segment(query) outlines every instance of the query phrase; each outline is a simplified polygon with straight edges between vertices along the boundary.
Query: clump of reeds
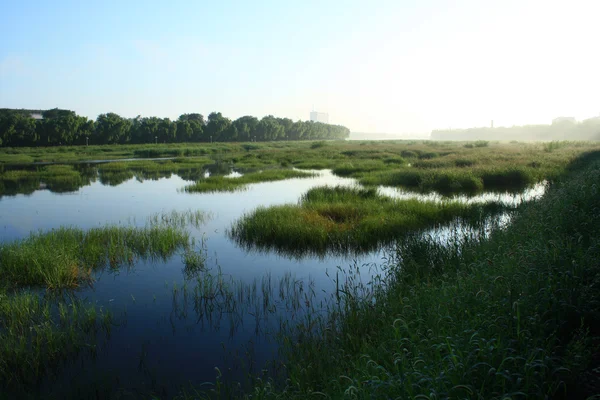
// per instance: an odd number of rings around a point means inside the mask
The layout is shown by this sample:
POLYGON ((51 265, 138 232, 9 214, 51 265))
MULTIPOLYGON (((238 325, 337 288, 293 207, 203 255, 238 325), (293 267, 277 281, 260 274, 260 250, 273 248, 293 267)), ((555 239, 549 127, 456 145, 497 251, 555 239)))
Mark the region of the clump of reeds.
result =
POLYGON ((230 231, 230 235, 241 244, 289 251, 293 253, 300 249, 322 253, 330 250, 357 251, 371 250, 382 244, 395 240, 404 234, 458 218, 468 218, 486 213, 501 211, 505 206, 494 203, 484 205, 468 204, 452 201, 433 202, 414 199, 405 200, 395 199, 380 195, 373 189, 366 189, 339 187, 320 187, 309 190, 296 205, 285 205, 266 208, 259 208, 235 222, 230 231))
POLYGON ((180 228, 162 224, 141 228, 110 226, 91 229, 87 231, 75 228, 59 228, 43 233, 31 233, 29 237, 9 243, 0 243, 0 273, 2 280, 13 286, 40 285, 52 288, 73 287, 90 280, 94 269, 108 266, 116 268, 124 264, 132 264, 136 258, 156 257, 164 259, 188 243, 189 234, 180 228))
POLYGON ((263 171, 245 174, 239 177, 235 177, 213 176, 201 179, 192 184, 185 187, 184 190, 187 192, 204 192, 227 191, 243 190, 248 184, 255 183, 283 180, 293 178, 306 178, 316 176, 310 172, 288 169, 270 169, 263 171))

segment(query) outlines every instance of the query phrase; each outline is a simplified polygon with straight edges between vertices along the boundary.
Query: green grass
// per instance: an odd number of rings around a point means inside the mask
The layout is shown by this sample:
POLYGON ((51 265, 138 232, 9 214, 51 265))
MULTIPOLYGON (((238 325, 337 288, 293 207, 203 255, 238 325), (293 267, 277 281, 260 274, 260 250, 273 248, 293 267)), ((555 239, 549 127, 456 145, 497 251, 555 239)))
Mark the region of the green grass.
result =
POLYGON ((361 184, 369 186, 378 185, 402 187, 423 192, 437 191, 442 194, 468 193, 472 194, 483 191, 507 191, 518 192, 544 179, 554 179, 560 172, 560 168, 541 170, 535 166, 523 166, 503 167, 479 167, 467 168, 463 167, 445 168, 407 168, 400 170, 364 174, 359 180, 361 184))
MULTIPOLYGON (((137 259, 166 259, 182 248, 187 263, 198 262, 199 258, 191 259, 189 234, 183 229, 189 225, 196 227, 201 226, 209 216, 201 211, 163 212, 148 217, 145 228, 109 226, 87 230, 63 227, 47 232, 33 233, 25 239, 0 244, 0 394, 1 399, 5 393, 11 398, 30 395, 32 386, 44 379, 52 379, 59 370, 63 362, 73 359, 83 351, 96 355, 102 338, 108 338, 113 324, 112 314, 95 305, 76 298, 71 291, 43 289, 70 289, 91 281, 93 271, 102 268, 116 268, 133 265, 137 259)), ((188 268, 200 269, 199 265, 192 265, 188 268)))
POLYGON ((93 270, 107 266, 115 268, 125 264, 131 265, 138 258, 165 258, 173 254, 177 249, 185 247, 188 242, 188 234, 179 228, 161 224, 142 228, 108 226, 85 231, 75 228, 60 228, 44 233, 33 233, 26 239, 0 244, 0 283, 16 286, 44 286, 50 288, 74 287, 91 280, 93 270))
POLYGON ((178 170, 195 169, 199 169, 212 162, 209 158, 178 158, 171 160, 157 160, 159 161, 141 160, 125 161, 105 163, 98 164, 98 171, 109 171, 113 172, 120 171, 158 171, 177 172, 178 170))
MULTIPOLYGON (((35 188, 35 182, 44 183, 50 190, 61 191, 74 190, 97 179, 95 175, 77 177, 60 174, 60 178, 53 178, 54 173, 44 173, 43 168, 30 165, 30 161, 52 161, 66 163, 89 160, 155 157, 176 157, 172 160, 119 162, 96 165, 101 182, 115 186, 134 176, 140 180, 167 177, 174 173, 187 180, 202 180, 204 170, 213 166, 244 171, 295 167, 303 169, 332 169, 338 176, 353 177, 368 185, 393 185, 420 191, 441 191, 445 194, 466 193, 482 190, 520 190, 523 185, 552 179, 562 172, 566 165, 585 151, 599 148, 598 143, 586 142, 518 143, 407 141, 336 141, 326 142, 301 141, 295 142, 227 143, 91 146, 36 148, 0 148, 0 189, 2 194, 31 193, 35 188), (503 179, 515 182, 515 175, 519 185, 495 184, 503 179), (25 172, 19 180, 14 168, 36 172, 25 172), (496 176, 484 181, 484 175, 504 174, 505 178, 496 176), (421 176, 417 184, 408 184, 416 174, 421 176)), ((218 186, 229 186, 227 190, 236 190, 229 183, 206 183, 206 190, 218 190, 218 186)))
MULTIPOLYGON (((598 367, 597 353, 600 336, 600 212, 600 153, 596 152, 572 163, 568 174, 556 180, 543 198, 520 205, 510 226, 490 235, 455 235, 442 242, 419 234, 406 236, 398 242, 396 251, 376 276, 365 281, 355 274, 333 277, 336 289, 325 316, 314 315, 312 321, 304 320, 282 334, 284 380, 256 379, 253 391, 239 394, 243 398, 281 399, 342 398, 369 399, 422 399, 445 398, 494 399, 521 398, 595 398, 600 380, 593 368, 598 367)), ((336 194, 314 193, 317 195, 350 196, 346 193, 336 194)), ((216 385, 217 395, 227 389, 216 385)))
POLYGON ((374 189, 337 188, 321 187, 309 190, 296 205, 285 205, 266 208, 261 207, 243 217, 232 226, 230 234, 236 241, 246 247, 254 247, 277 250, 293 254, 308 252, 323 254, 329 251, 351 252, 372 250, 383 244, 396 240, 406 233, 461 218, 468 220, 474 220, 485 214, 502 211, 504 207, 496 203, 491 203, 484 205, 469 205, 454 201, 434 202, 415 199, 399 200, 379 195, 374 189))
POLYGON ((403 159, 399 158, 393 159, 389 158, 384 160, 363 160, 359 159, 355 161, 351 162, 347 162, 333 168, 332 171, 336 175, 344 177, 351 176, 355 176, 362 173, 369 172, 385 170, 390 162, 389 162, 385 162, 391 159, 399 162, 392 162, 390 163, 397 164, 403 164, 403 159))
POLYGON ((98 336, 109 334, 113 323, 111 313, 68 296, 53 297, 49 295, 45 296, 27 291, 12 293, 0 287, 0 391, 11 390, 12 395, 17 396, 25 394, 19 392, 39 382, 42 377, 52 377, 62 361, 73 358, 83 350, 96 353, 98 336))
POLYGON ((238 177, 211 176, 206 178, 199 179, 194 183, 183 188, 187 192, 206 192, 229 191, 243 190, 248 185, 254 183, 275 181, 296 178, 306 178, 315 176, 313 173, 302 171, 287 169, 272 169, 256 172, 248 173, 238 177))

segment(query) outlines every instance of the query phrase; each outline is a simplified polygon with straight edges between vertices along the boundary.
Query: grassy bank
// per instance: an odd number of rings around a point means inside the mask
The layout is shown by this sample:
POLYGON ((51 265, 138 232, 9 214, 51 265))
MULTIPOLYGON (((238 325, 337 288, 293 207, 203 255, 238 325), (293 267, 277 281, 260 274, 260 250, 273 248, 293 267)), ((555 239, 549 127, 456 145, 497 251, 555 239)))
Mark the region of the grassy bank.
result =
POLYGON ((600 186, 600 153, 594 153, 571 165, 570 172, 554 183, 543 198, 520 206, 509 229, 495 231, 492 236, 452 237, 445 243, 418 235, 408 236, 397 245, 397 252, 380 275, 363 284, 351 279, 337 281, 338 289, 327 316, 309 324, 300 324, 283 336, 285 382, 257 381, 252 398, 278 399, 339 398, 371 399, 375 398, 430 399, 439 398, 497 399, 518 398, 586 398, 598 393, 599 375, 591 370, 599 365, 598 348, 600 333, 600 270, 600 186))
POLYGON ((275 181, 296 178, 307 178, 315 176, 315 174, 302 171, 287 169, 273 169, 256 172, 247 173, 239 177, 212 176, 198 180, 193 184, 185 186, 184 189, 187 192, 207 192, 243 190, 248 185, 254 183, 275 181))
POLYGON ((109 226, 85 231, 75 228, 60 228, 44 233, 33 233, 26 239, 0 244, 0 282, 13 286, 44 286, 52 288, 74 287, 90 280, 94 269, 106 267, 116 268, 124 264, 131 265, 138 258, 156 257, 163 259, 171 255, 178 249, 188 245, 188 234, 180 228, 163 224, 140 228, 109 226))
POLYGON ((243 217, 232 226, 230 234, 237 242, 246 247, 256 247, 262 249, 272 249, 293 254, 308 252, 323 254, 328 251, 347 252, 372 250, 385 243, 390 243, 405 233, 458 219, 477 222, 482 216, 501 211, 505 208, 496 202, 483 205, 461 203, 456 201, 434 202, 415 199, 405 200, 394 199, 380 195, 373 189, 359 189, 339 187, 322 187, 309 190, 301 199, 298 205, 288 205, 260 208, 243 217))

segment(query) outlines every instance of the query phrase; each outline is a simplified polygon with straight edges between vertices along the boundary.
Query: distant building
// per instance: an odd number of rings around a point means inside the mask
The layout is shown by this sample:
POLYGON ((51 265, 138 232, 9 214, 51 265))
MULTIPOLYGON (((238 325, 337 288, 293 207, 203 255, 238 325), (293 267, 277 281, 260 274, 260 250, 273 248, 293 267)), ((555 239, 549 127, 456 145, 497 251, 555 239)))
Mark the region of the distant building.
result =
POLYGON ((33 118, 37 120, 39 120, 43 119, 43 116, 41 112, 31 112, 30 114, 31 118, 33 118))
POLYGON ((319 122, 327 124, 329 123, 329 118, 327 113, 318 112, 313 110, 310 114, 310 120, 314 122, 319 122))
POLYGON ((593 122, 595 123, 600 122, 600 115, 598 116, 592 117, 585 120, 582 121, 584 122, 593 122))
POLYGON ((576 123, 576 119, 573 117, 559 117, 552 120, 552 124, 558 124, 567 122, 570 123, 576 123))

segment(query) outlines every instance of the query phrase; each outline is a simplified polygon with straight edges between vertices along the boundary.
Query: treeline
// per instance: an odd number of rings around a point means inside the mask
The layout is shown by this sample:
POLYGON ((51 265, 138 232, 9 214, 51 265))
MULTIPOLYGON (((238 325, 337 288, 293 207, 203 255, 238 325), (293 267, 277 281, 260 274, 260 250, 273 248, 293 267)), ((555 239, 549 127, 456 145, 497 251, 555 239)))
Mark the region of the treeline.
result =
POLYGON ((138 144, 149 143, 258 141, 344 139, 349 136, 349 129, 343 126, 307 121, 299 121, 295 122, 290 119, 267 116, 261 119, 250 116, 244 116, 234 120, 226 118, 219 112, 212 112, 206 120, 201 114, 183 114, 176 121, 168 118, 148 117, 124 118, 114 113, 100 114, 95 121, 77 115, 74 111, 57 109, 43 111, 41 120, 32 117, 33 112, 29 110, 0 109, 0 145, 5 147, 101 144, 138 144))
POLYGON ((600 140, 600 117, 595 117, 579 122, 563 121, 547 125, 533 125, 493 128, 489 127, 462 129, 434 130, 431 134, 431 140, 448 140, 469 141, 478 140, 511 141, 515 140, 520 141, 544 141, 567 140, 600 140))

